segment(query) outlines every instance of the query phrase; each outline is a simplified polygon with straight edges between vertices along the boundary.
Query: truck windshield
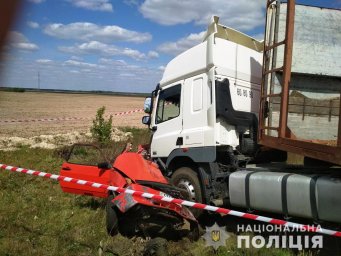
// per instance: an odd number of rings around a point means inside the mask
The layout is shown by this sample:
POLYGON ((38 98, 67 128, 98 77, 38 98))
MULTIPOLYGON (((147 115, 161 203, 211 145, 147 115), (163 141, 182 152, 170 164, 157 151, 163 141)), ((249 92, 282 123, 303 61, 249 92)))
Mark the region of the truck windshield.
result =
POLYGON ((176 117, 179 116, 180 112, 181 87, 181 85, 180 84, 167 89, 161 91, 159 95, 159 98, 157 107, 156 124, 158 124, 167 121, 176 117))

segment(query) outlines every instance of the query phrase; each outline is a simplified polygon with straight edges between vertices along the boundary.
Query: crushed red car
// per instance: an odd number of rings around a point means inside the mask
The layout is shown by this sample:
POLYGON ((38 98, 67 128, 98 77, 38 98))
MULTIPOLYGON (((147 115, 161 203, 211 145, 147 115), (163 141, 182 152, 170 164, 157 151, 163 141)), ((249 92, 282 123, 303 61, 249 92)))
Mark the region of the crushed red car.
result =
MULTIPOLYGON (((88 144, 74 144, 66 157, 61 169, 60 174, 64 176, 110 185, 117 187, 131 189, 137 191, 147 192, 153 194, 183 199, 187 196, 180 189, 169 184, 167 180, 162 174, 157 164, 147 159, 145 152, 141 146, 138 152, 130 152, 129 146, 111 163, 106 160, 101 150, 94 145, 88 144)), ((190 230, 187 235, 194 239, 198 238, 198 224, 196 219, 188 208, 179 204, 168 202, 162 202, 125 193, 120 194, 101 188, 90 187, 68 182, 61 181, 60 185, 63 191, 69 193, 93 196, 103 198, 107 198, 106 211, 106 226, 108 234, 113 235, 120 233, 127 236, 141 235, 146 237, 157 236, 158 234, 181 229, 186 221, 190 224, 190 230)))

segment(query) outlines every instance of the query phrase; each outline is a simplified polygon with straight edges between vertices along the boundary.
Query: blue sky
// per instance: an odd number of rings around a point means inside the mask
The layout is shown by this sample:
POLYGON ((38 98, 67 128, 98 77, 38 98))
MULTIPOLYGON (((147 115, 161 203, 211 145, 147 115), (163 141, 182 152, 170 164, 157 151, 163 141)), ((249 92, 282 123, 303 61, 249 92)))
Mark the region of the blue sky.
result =
MULTIPOLYGON (((265 0, 242 0, 236 1, 226 0, 79 0, 24 0, 24 5, 15 26, 11 30, 7 45, 4 50, 1 66, 0 86, 38 88, 38 72, 40 76, 40 87, 44 89, 96 90, 135 92, 150 92, 161 78, 163 69, 170 60, 179 53, 199 43, 212 15, 220 15, 220 23, 242 31, 257 38, 261 39, 263 34, 265 0)), ((341 8, 341 0, 318 0, 314 1, 302 0, 296 2, 310 5, 334 8, 341 8)))

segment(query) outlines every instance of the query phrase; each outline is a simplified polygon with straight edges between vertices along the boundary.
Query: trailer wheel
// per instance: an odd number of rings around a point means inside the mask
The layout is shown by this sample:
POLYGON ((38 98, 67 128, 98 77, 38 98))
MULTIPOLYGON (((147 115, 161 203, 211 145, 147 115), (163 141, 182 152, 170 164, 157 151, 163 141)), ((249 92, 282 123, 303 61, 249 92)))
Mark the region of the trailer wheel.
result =
POLYGON ((118 232, 118 219, 117 214, 114 208, 112 207, 114 206, 112 202, 111 202, 115 196, 113 195, 109 195, 107 199, 106 210, 106 225, 107 233, 111 236, 113 236, 117 234, 118 232))
MULTIPOLYGON (((187 200, 202 203, 203 201, 202 193, 199 179, 197 174, 195 171, 188 167, 181 167, 175 171, 171 178, 171 183, 177 187, 187 191, 187 200)), ((195 217, 199 217, 202 213, 202 210, 196 209, 191 209, 192 212, 195 217)))

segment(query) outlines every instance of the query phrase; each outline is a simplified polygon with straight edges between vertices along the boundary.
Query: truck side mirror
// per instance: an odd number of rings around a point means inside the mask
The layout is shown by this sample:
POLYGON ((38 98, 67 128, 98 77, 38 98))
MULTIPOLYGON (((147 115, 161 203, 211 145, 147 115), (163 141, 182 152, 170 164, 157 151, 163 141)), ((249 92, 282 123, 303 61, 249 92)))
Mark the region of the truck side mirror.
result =
POLYGON ((151 122, 151 120, 150 116, 143 116, 142 121, 142 123, 149 126, 151 122))
POLYGON ((144 102, 144 112, 148 114, 150 114, 152 111, 152 107, 151 109, 152 105, 152 101, 151 97, 147 97, 144 102))

